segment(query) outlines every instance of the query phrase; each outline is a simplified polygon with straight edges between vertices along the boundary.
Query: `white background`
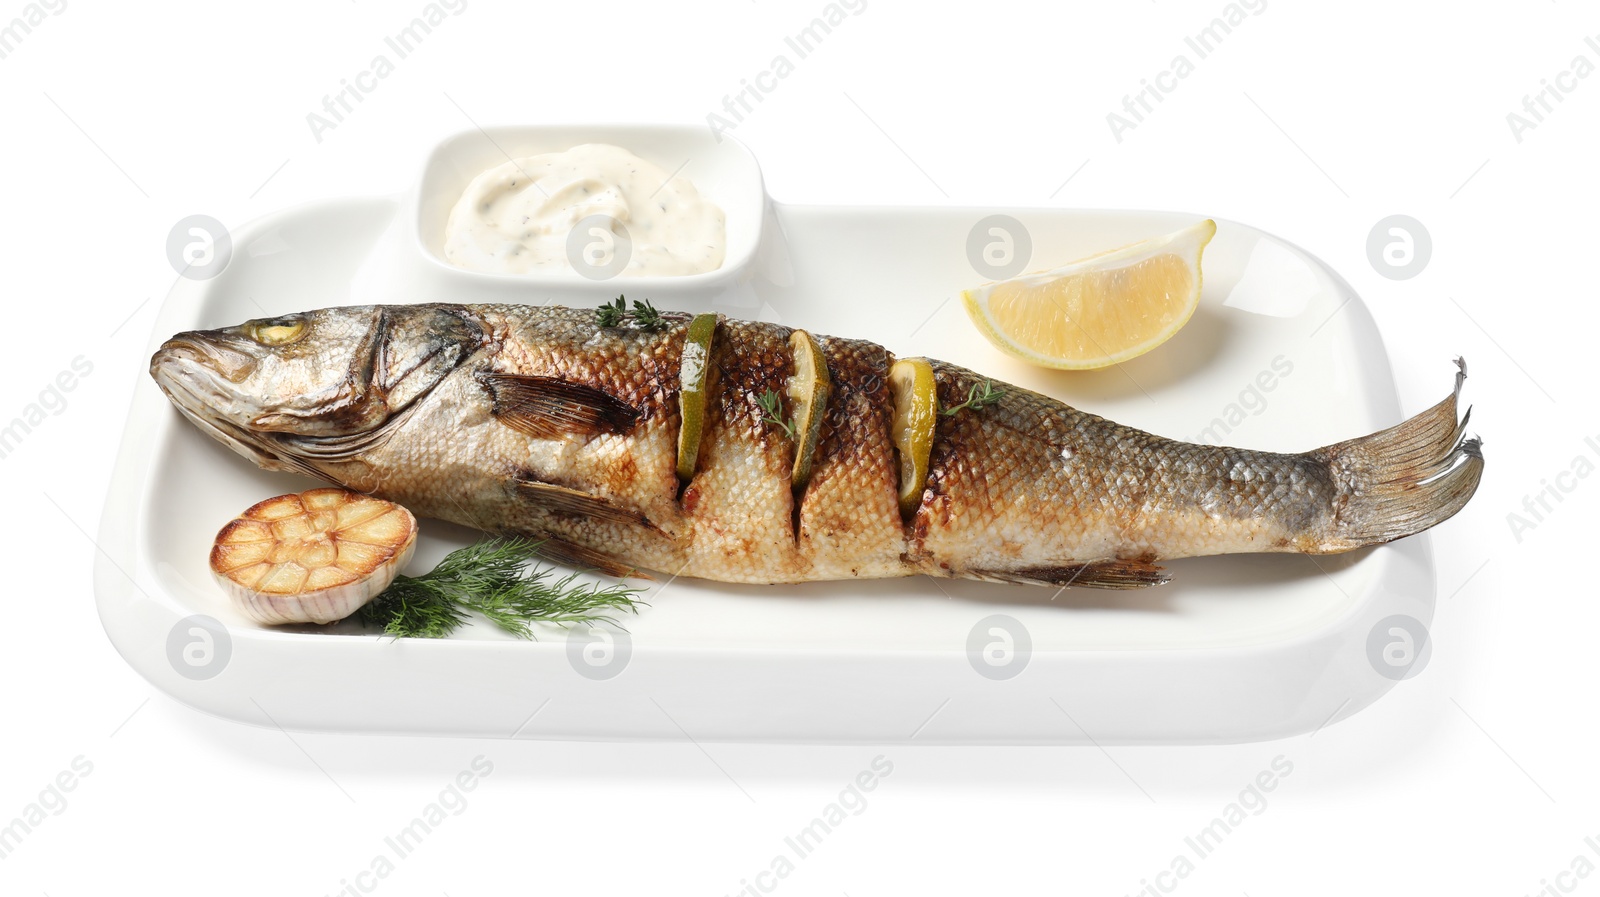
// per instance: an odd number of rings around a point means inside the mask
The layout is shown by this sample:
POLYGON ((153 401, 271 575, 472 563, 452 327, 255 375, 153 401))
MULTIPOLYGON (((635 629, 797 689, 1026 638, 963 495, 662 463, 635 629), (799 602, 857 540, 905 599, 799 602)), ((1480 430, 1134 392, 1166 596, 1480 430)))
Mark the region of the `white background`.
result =
MULTIPOLYGON (((202 212, 232 225, 303 199, 404 189, 433 140, 471 125, 581 121, 702 122, 824 8, 822 2, 534 4, 469 0, 319 143, 305 117, 364 68, 423 3, 105 4, 71 0, 0 59, 7 337, 0 420, 20 413, 79 354, 94 365, 66 404, 1 461, 10 559, 0 674, 0 822, 11 818, 80 755, 93 764, 68 801, 0 862, 4 893, 334 894, 478 754, 494 764, 468 803, 378 886, 378 894, 499 894, 511 891, 734 894, 878 754, 894 764, 862 813, 849 819, 774 892, 788 895, 984 892, 1135 894, 1276 756, 1294 764, 1268 802, 1176 887, 1181 894, 1536 893, 1600 840, 1600 778, 1594 758, 1597 608, 1593 533, 1600 477, 1561 479, 1574 489, 1535 527, 1515 535, 1507 517, 1581 457, 1600 465, 1600 428, 1593 396, 1595 146, 1600 77, 1579 78, 1549 116, 1516 139, 1506 117, 1581 54, 1599 64, 1600 17, 1576 4, 1270 4, 1247 20, 1120 143, 1105 119, 1224 9, 1221 0, 1083 5, 988 2, 935 13, 928 4, 867 0, 732 132, 755 149, 774 195, 787 201, 1184 209, 1244 221, 1281 235, 1326 260, 1358 289, 1384 330, 1408 413, 1436 400, 1445 358, 1465 353, 1489 470, 1474 503, 1435 533, 1440 589, 1430 666, 1369 709, 1314 734, 1274 743, 1202 748, 1047 749, 522 743, 282 733, 204 717, 152 690, 112 651, 93 609, 90 544, 128 401, 143 376, 152 316, 173 279, 163 245, 175 221, 202 212), (1394 212, 1417 217, 1433 235, 1433 260, 1419 277, 1397 283, 1376 274, 1364 247, 1372 225, 1394 212)), ((1559 884, 1600 895, 1600 874, 1559 884)), ((0 0, 0 24, 26 7, 0 0)))

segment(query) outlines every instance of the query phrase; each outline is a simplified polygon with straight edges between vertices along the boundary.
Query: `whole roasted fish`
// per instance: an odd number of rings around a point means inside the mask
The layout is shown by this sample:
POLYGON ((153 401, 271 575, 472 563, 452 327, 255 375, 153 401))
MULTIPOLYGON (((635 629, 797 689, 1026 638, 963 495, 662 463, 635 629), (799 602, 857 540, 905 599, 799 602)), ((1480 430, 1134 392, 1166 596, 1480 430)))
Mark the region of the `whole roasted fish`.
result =
MULTIPOLYGON (((1166 581, 1159 559, 1241 552, 1335 553, 1411 535, 1453 516, 1472 496, 1484 466, 1478 440, 1464 438, 1456 407, 1464 366, 1449 398, 1392 429, 1295 455, 1183 443, 1129 428, 1018 387, 1001 387, 997 400, 938 417, 920 501, 901 513, 887 350, 871 342, 817 336, 832 385, 808 482, 793 489, 794 439, 768 412, 794 371, 789 327, 719 319, 711 342, 702 437, 690 480, 678 476, 680 370, 690 318, 677 314, 601 327, 594 310, 493 305, 418 305, 332 308, 174 336, 152 358, 151 373, 185 418, 263 468, 299 472, 403 504, 414 512, 495 533, 536 536, 552 558, 616 574, 636 569, 736 582, 772 583, 917 575, 1128 589, 1166 581)), ((932 361, 940 408, 954 409, 987 380, 960 367, 932 361)))

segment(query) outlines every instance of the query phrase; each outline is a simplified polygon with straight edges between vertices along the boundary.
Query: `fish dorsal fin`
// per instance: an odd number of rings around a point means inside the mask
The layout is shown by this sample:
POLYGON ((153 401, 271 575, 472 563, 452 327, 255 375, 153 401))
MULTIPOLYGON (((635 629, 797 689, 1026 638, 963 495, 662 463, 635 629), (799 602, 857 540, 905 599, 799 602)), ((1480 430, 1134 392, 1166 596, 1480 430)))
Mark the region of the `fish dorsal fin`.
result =
POLYGON ((639 417, 639 410, 598 388, 553 377, 499 373, 484 373, 477 377, 493 396, 493 413, 496 419, 517 431, 536 438, 558 438, 568 435, 592 435, 603 432, 618 433, 630 429, 639 417))
POLYGON ((1146 561, 1115 559, 1106 559, 1081 563, 1068 563, 1057 565, 1043 565, 1004 571, 972 571, 971 578, 995 581, 1061 587, 1082 587, 1120 590, 1143 588, 1166 583, 1172 578, 1164 569, 1146 561))
POLYGON ((646 516, 636 511, 618 505, 603 497, 579 490, 519 476, 515 481, 518 494, 548 512, 589 519, 640 525, 655 528, 646 516))

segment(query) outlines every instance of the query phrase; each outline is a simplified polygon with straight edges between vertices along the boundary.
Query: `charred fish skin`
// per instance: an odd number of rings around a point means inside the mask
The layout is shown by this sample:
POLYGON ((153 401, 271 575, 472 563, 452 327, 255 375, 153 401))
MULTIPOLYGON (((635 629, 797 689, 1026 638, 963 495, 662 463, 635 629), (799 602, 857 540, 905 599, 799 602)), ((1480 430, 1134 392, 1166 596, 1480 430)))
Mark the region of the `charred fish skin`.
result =
MULTIPOLYGON (((1029 391, 1013 388, 983 415, 941 423, 932 457, 928 488, 915 522, 912 551, 921 572, 983 579, 1125 588, 1166 581, 1153 562, 1160 559, 1248 552, 1336 553, 1393 540, 1434 526, 1462 508, 1478 486, 1483 464, 1479 440, 1462 438, 1467 418, 1456 419, 1457 399, 1466 372, 1460 364, 1453 393, 1429 410, 1389 430, 1303 453, 1273 453, 1171 440, 1100 418, 1029 391)), ((981 377, 954 366, 936 362, 941 407, 956 404, 981 377)))
POLYGON ((916 571, 910 562, 907 528, 901 520, 898 501, 898 468, 891 433, 893 403, 887 372, 895 359, 883 346, 860 340, 820 337, 818 342, 833 378, 833 393, 828 404, 813 475, 802 496, 797 533, 802 550, 810 556, 810 574, 819 579, 875 578, 905 575, 916 571))
MULTIPOLYGON (((679 366, 690 316, 667 313, 654 326, 601 327, 589 309, 436 305, 326 309, 295 316, 288 330, 271 321, 176 336, 152 359, 152 373, 185 417, 261 466, 303 471, 481 531, 544 538, 547 553, 572 564, 618 574, 639 570, 733 582, 766 583, 929 575, 1036 584, 1132 588, 1165 582, 1160 559, 1240 552, 1331 553, 1392 540, 1434 526, 1463 507, 1482 477, 1482 452, 1455 417, 1464 366, 1452 394, 1433 408, 1389 430, 1302 453, 1283 454, 1178 442, 1109 421, 1034 392, 1004 385, 997 403, 939 416, 922 501, 907 519, 900 515, 887 349, 868 341, 818 337, 833 383, 810 482, 800 491, 790 487, 795 445, 762 408, 763 393, 783 393, 794 368, 787 326, 722 319, 712 344, 707 408, 696 474, 685 484, 677 476, 679 366)), ((984 377, 954 365, 933 361, 940 407, 953 410, 984 377)))
POLYGON ((389 496, 417 512, 496 534, 527 535, 544 540, 544 553, 573 565, 619 574, 633 570, 676 571, 686 530, 677 499, 675 459, 678 418, 675 387, 687 317, 672 316, 651 332, 596 327, 593 312, 508 306, 471 306, 487 335, 487 343, 443 380, 397 435, 372 452, 326 474, 359 490, 389 496))

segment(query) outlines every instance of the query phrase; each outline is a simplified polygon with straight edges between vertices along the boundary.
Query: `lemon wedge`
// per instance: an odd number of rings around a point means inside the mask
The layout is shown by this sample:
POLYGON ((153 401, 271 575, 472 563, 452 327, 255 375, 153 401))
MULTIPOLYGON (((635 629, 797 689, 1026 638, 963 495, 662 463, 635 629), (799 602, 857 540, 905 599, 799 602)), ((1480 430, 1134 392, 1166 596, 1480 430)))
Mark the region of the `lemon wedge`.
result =
POLYGON ((961 298, 970 317, 990 341, 1007 355, 1041 366, 1059 369, 1098 369, 1129 360, 1160 345, 1182 329, 1198 306, 1202 283, 1201 257, 1217 226, 1209 219, 1179 231, 1114 250, 1050 270, 1032 273, 964 291, 961 298))

